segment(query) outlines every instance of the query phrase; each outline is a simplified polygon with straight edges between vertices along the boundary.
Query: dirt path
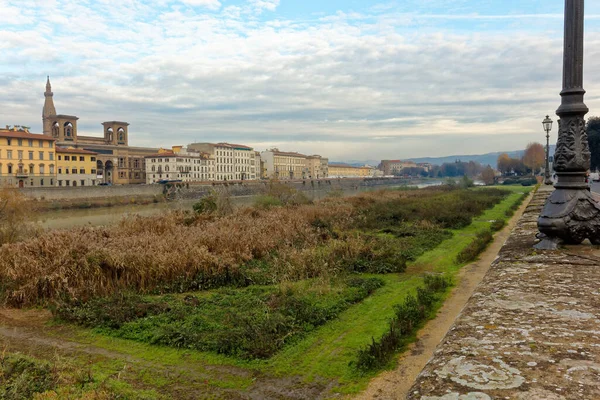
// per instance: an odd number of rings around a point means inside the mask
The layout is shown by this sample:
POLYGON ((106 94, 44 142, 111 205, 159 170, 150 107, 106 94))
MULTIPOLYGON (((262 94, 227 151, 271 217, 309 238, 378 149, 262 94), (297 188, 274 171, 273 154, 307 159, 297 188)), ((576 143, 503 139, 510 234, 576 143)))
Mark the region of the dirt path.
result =
POLYGON ((361 400, 376 399, 380 400, 405 399, 418 375, 432 356, 437 346, 444 337, 478 285, 482 280, 515 226, 517 222, 524 212, 532 198, 532 193, 520 207, 504 229, 496 234, 492 243, 481 255, 477 261, 462 268, 458 275, 458 283, 439 311, 437 317, 430 321, 426 325, 417 335, 417 339, 399 358, 398 365, 395 370, 382 373, 372 380, 367 390, 354 398, 361 400))

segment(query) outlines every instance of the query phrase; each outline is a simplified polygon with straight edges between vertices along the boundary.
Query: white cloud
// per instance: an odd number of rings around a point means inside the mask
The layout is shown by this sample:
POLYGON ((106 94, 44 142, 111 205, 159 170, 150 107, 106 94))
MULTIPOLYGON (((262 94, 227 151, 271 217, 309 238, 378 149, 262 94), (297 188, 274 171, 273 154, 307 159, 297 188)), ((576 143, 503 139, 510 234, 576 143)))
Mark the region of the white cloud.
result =
MULTIPOLYGON (((45 74, 51 74, 57 112, 78 115, 81 134, 99 135, 102 120, 125 120, 131 123, 131 143, 137 145, 167 146, 201 140, 229 141, 251 144, 260 150, 272 146, 309 153, 317 152, 334 159, 370 159, 518 149, 533 140, 542 141, 541 119, 558 107, 561 78, 561 54, 560 25, 556 30, 457 32, 416 28, 406 31, 398 28, 412 23, 385 10, 375 16, 347 12, 310 22, 277 17, 247 18, 245 7, 228 6, 215 13, 168 0, 125 0, 118 3, 102 0, 94 8, 75 0, 56 0, 51 14, 32 0, 23 0, 20 13, 36 19, 31 25, 0 27, 0 92, 12 94, 0 98, 0 125, 18 123, 40 130, 45 74)), ((586 48, 586 100, 593 114, 600 114, 600 71, 590 67, 600 63, 600 33, 588 29, 586 48)), ((275 10, 279 1, 253 1, 258 10, 275 10)))
POLYGON ((275 11, 279 5, 280 1, 281 0, 249 0, 249 5, 256 11, 260 13, 261 12, 265 10, 270 11, 275 11))
POLYGON ((183 3, 192 6, 199 6, 208 8, 214 10, 218 10, 221 6, 221 2, 218 0, 181 0, 182 2, 183 3))

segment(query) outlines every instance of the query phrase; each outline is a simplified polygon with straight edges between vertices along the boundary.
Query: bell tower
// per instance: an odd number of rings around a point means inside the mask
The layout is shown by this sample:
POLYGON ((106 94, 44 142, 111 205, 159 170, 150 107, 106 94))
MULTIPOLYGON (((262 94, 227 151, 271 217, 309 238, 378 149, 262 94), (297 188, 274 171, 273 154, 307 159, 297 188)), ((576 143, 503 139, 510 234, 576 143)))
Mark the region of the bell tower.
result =
POLYGON ((104 138, 105 144, 117 145, 128 146, 128 129, 129 123, 121 121, 110 121, 102 123, 104 130, 104 138))
POLYGON ((56 116, 56 111, 53 100, 53 93, 51 88, 51 84, 48 75, 47 79, 46 88, 45 94, 44 92, 45 100, 42 114, 43 126, 43 134, 48 136, 52 136, 52 131, 53 117, 56 116))

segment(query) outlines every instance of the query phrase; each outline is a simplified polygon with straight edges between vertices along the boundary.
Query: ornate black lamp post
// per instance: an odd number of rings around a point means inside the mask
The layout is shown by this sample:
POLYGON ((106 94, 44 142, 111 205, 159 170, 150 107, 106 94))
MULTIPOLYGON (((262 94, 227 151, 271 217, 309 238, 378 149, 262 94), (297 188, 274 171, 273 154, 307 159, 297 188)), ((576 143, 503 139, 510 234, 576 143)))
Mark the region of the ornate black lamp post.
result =
POLYGON ((589 111, 583 100, 585 92, 583 86, 584 0, 565 0, 565 26, 562 103, 556 113, 560 117, 557 145, 554 160, 554 170, 558 178, 554 192, 550 195, 538 220, 538 227, 543 240, 536 247, 540 249, 555 249, 559 243, 580 244, 586 237, 594 244, 600 244, 600 207, 587 189, 586 175, 590 167, 590 156, 584 116, 589 111))
POLYGON ((549 134, 552 128, 553 121, 548 116, 542 122, 544 129, 546 133, 547 143, 546 147, 545 168, 545 184, 550 185, 553 183, 551 177, 549 165, 549 134))

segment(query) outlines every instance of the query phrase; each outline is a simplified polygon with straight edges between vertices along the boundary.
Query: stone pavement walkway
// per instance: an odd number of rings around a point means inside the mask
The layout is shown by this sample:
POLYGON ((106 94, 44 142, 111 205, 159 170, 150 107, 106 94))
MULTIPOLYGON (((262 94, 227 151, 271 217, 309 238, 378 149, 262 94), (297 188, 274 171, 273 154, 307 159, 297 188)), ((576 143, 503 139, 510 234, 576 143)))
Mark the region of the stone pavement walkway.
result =
POLYGON ((555 251, 534 251, 537 218, 551 188, 542 187, 536 194, 491 268, 418 378, 407 398, 413 400, 478 400, 501 399, 535 400, 600 399, 600 248, 589 245, 570 247, 555 251))

